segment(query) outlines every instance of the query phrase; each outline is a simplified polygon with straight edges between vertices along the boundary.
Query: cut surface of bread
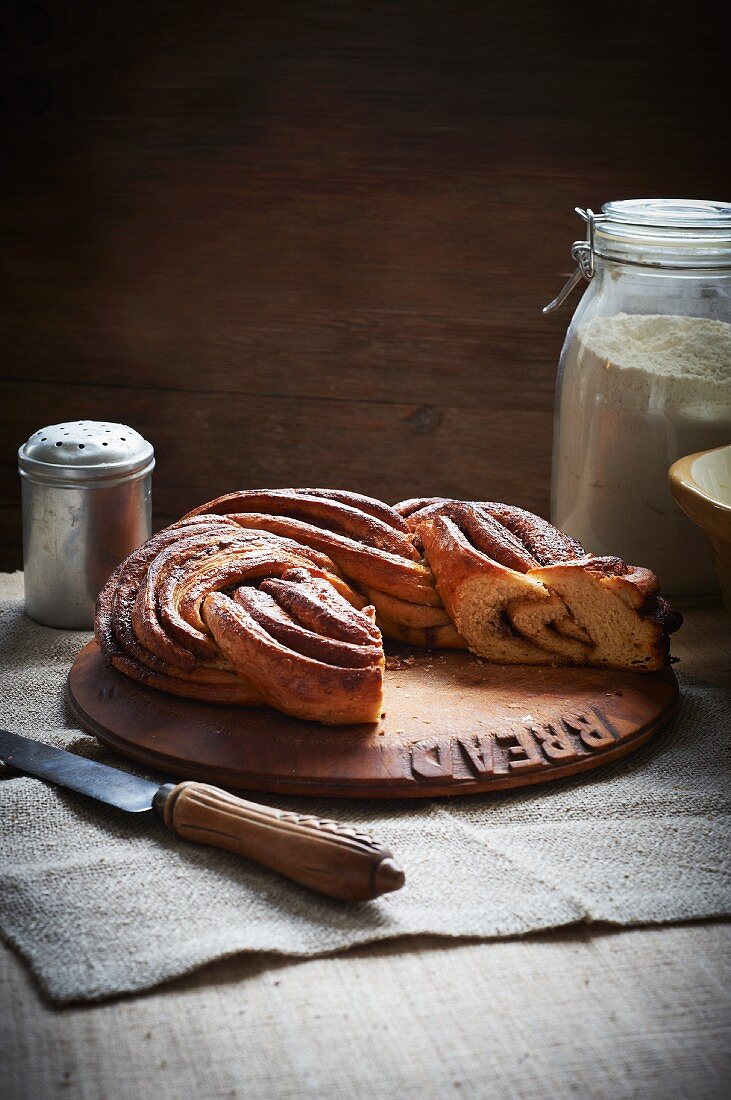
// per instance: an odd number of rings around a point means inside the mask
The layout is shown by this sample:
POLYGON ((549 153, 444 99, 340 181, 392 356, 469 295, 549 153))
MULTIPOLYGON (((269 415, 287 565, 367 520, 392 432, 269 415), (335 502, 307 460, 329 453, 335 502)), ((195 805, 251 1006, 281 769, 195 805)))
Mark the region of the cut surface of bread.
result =
POLYGON ((514 663, 550 663, 550 655, 514 630, 505 610, 513 601, 547 602, 551 599, 544 586, 526 575, 499 564, 472 546, 451 517, 439 515, 419 526, 418 531, 434 573, 438 590, 458 632, 474 652, 495 662, 514 663))
POLYGON ((654 576, 646 570, 630 569, 625 574, 612 572, 612 559, 586 558, 530 571, 531 575, 559 597, 570 612, 572 618, 587 636, 583 662, 599 666, 647 671, 661 668, 668 661, 669 636, 657 618, 645 612, 650 611, 657 587, 654 576), (610 563, 608 568, 601 563, 610 563))
POLYGON ((679 625, 679 616, 658 613, 657 580, 649 570, 628 566, 618 558, 599 558, 584 554, 546 566, 533 565, 523 571, 510 567, 518 561, 512 544, 485 543, 492 529, 478 541, 491 547, 490 555, 477 548, 470 539, 478 532, 482 507, 473 505, 465 518, 460 509, 430 502, 424 510, 427 518, 414 524, 435 576, 437 588, 458 631, 476 654, 500 663, 591 665, 641 671, 657 670, 667 663, 669 652, 669 633, 679 625), (511 565, 494 560, 502 555, 511 565))

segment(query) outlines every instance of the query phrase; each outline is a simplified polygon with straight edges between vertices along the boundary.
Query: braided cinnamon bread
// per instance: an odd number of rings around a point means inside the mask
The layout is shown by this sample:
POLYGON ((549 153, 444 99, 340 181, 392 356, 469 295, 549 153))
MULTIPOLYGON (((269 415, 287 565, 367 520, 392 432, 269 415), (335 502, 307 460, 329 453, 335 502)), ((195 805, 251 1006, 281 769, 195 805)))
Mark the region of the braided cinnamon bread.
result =
POLYGON ((378 500, 337 489, 244 490, 215 499, 159 533, 128 557, 111 576, 98 598, 95 632, 105 658, 123 674, 164 691, 208 701, 271 706, 298 717, 333 724, 376 722, 381 714, 384 659, 381 635, 421 646, 465 648, 496 662, 539 664, 585 664, 641 670, 659 669, 668 660, 668 637, 681 620, 658 596, 654 574, 612 558, 594 558, 573 540, 532 513, 494 502, 473 503, 437 498, 406 501, 392 508, 378 500))
POLYGON ((580 544, 539 517, 520 509, 493 502, 462 502, 442 498, 405 501, 395 507, 405 517, 433 570, 438 589, 456 626, 475 653, 501 663, 591 665, 645 671, 661 668, 669 658, 669 636, 683 621, 658 594, 657 578, 648 570, 627 565, 619 558, 588 555, 580 544))
POLYGON ((190 518, 208 512, 224 514, 244 528, 261 530, 287 537, 327 555, 376 609, 379 625, 388 636, 416 645, 459 648, 466 648, 443 605, 428 564, 415 544, 408 525, 396 510, 372 498, 339 490, 307 489, 247 490, 220 497, 190 512, 190 518))
POLYGON ((335 724, 376 721, 380 717, 384 660, 380 633, 365 599, 347 584, 327 556, 280 536, 245 530, 224 516, 204 515, 174 523, 128 557, 111 576, 97 600, 95 634, 106 659, 118 670, 143 683, 179 695, 217 702, 271 705, 289 714, 335 724))

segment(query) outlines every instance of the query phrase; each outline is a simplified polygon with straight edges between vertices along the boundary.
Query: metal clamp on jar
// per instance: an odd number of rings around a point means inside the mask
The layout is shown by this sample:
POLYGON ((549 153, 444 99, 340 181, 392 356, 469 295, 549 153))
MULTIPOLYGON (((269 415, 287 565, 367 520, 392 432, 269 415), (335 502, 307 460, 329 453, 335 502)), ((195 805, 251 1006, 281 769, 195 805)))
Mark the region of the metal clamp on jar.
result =
POLYGON ((668 469, 679 457, 731 442, 731 204, 694 200, 649 199, 605 203, 600 214, 576 208, 587 224, 587 239, 575 242, 571 253, 579 265, 559 295, 543 312, 557 308, 584 278, 589 284, 569 327, 559 366, 553 457, 552 521, 597 554, 618 554, 628 563, 652 568, 665 595, 698 599, 717 593, 710 557, 699 533, 675 504, 668 487, 668 469))
POLYGON ((93 624, 94 604, 100 589, 121 560, 151 536, 151 474, 155 463, 153 447, 136 431, 122 424, 84 420, 50 426, 35 433, 18 450, 22 495, 26 614, 47 626, 74 629, 90 629, 93 624))

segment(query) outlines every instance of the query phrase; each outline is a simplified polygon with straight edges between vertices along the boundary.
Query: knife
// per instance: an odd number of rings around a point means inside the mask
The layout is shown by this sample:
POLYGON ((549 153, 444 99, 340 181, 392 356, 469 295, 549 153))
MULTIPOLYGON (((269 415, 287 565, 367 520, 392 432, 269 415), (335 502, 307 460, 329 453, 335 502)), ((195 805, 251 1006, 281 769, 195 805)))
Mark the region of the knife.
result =
POLYGON ((399 889, 406 879, 390 850, 362 832, 330 820, 290 812, 247 801, 217 787, 196 782, 158 784, 0 728, 0 761, 17 770, 66 787, 130 813, 156 812, 173 832, 189 840, 236 852, 322 894, 351 901, 368 900, 399 889))

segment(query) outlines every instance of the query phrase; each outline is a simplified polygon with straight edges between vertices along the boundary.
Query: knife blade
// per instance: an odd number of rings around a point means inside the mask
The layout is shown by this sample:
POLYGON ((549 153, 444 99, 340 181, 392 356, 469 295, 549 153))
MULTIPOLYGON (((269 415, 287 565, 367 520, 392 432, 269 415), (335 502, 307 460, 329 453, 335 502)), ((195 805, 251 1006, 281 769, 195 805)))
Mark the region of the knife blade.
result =
POLYGON ((208 784, 192 782, 158 784, 7 730, 0 729, 0 761, 20 771, 62 786, 130 813, 156 811, 171 830, 188 840, 234 851, 321 893, 346 900, 368 900, 401 888, 406 878, 389 849, 366 834, 332 820, 294 813, 251 802, 208 784))
POLYGON ((154 799, 161 785, 123 772, 117 769, 0 728, 0 760, 16 769, 66 787, 128 812, 138 813, 152 810, 154 799))

